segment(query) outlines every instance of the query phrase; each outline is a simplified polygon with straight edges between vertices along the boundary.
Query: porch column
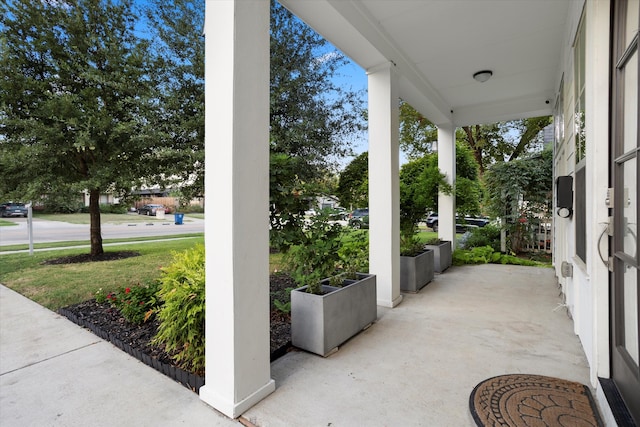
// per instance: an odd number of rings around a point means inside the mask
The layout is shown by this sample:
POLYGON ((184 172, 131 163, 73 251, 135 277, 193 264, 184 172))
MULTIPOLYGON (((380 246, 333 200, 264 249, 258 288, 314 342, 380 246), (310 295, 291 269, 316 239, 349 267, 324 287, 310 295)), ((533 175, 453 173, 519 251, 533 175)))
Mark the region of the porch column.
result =
MULTIPOLYGON (((438 124, 438 166, 441 172, 445 174, 447 182, 455 189, 456 169, 455 127, 451 124, 438 124)), ((455 198, 455 193, 448 195, 440 193, 438 197, 438 237, 442 240, 452 241, 452 249, 455 249, 456 228, 455 211, 456 213, 455 198)))
POLYGON ((369 181, 370 243, 370 272, 377 275, 377 305, 394 307, 402 301, 400 290, 400 242, 399 209, 399 103, 396 73, 391 63, 386 63, 368 70, 369 151, 369 181))
POLYGON ((275 383, 270 377, 269 276, 268 264, 269 106, 269 0, 206 0, 205 35, 206 39, 205 84, 206 119, 205 128, 205 205, 207 214, 205 226, 206 270, 206 369, 205 386, 200 389, 201 399, 229 417, 235 418, 275 390, 275 383))

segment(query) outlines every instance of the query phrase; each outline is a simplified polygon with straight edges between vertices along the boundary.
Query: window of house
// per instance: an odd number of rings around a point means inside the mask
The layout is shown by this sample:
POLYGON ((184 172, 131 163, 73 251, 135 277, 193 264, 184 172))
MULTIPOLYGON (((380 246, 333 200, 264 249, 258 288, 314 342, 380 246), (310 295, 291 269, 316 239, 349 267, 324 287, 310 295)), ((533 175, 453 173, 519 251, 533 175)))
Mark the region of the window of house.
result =
POLYGON ((560 84, 559 93, 556 104, 555 108, 554 119, 554 134, 556 148, 564 142, 564 128, 565 124, 564 119, 564 77, 560 84))
POLYGON ((583 19, 580 25, 574 46, 574 94, 575 98, 574 111, 574 137, 575 145, 576 177, 574 193, 575 197, 575 208, 574 212, 575 224, 575 231, 576 255, 586 264, 587 260, 586 227, 586 164, 585 160, 586 152, 585 123, 585 64, 586 38, 585 23, 583 19))

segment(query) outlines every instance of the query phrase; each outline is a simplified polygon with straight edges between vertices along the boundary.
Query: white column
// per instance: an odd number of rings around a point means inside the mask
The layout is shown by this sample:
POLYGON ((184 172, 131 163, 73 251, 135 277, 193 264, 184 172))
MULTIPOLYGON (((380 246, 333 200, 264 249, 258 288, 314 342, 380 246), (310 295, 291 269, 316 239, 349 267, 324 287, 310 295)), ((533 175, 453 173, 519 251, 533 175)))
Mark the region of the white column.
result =
POLYGON ((377 305, 394 307, 402 301, 400 290, 400 242, 399 209, 399 103, 396 74, 391 63, 386 63, 368 70, 369 151, 369 166, 370 258, 370 272, 377 275, 377 305))
MULTIPOLYGON (((456 171, 456 164, 455 129, 453 125, 449 124, 438 124, 438 166, 441 172, 445 174, 447 182, 455 189, 456 171)), ((455 203, 455 191, 448 195, 440 192, 438 199, 438 235, 440 239, 452 242, 452 249, 455 249, 455 240, 456 236, 455 217, 456 208, 455 203)))
POLYGON ((206 41, 205 78, 206 121, 205 126, 205 205, 207 214, 205 226, 206 270, 206 370, 205 385, 200 391, 201 399, 229 417, 235 418, 276 389, 270 375, 270 343, 268 245, 269 125, 269 0, 206 0, 205 37, 206 41))

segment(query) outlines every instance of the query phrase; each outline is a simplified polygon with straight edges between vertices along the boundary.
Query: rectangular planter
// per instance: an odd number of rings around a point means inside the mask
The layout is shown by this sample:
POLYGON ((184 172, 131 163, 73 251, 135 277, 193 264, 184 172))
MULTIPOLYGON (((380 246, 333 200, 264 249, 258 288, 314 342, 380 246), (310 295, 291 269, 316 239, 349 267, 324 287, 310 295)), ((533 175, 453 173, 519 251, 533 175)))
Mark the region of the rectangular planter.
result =
POLYGON ((434 250, 428 249, 416 256, 400 256, 400 287, 401 291, 412 292, 417 292, 429 283, 434 277, 434 250))
POLYGON ((306 292, 306 286, 291 291, 291 330, 292 344, 297 347, 325 357, 337 347, 358 333, 377 319, 376 276, 371 274, 358 274, 358 281, 346 281, 343 287, 330 286, 328 279, 322 282, 323 295, 317 295, 306 292))
POLYGON ((452 248, 451 241, 443 241, 437 245, 425 245, 425 248, 430 249, 434 251, 434 271, 438 273, 442 273, 449 267, 452 265, 452 248))

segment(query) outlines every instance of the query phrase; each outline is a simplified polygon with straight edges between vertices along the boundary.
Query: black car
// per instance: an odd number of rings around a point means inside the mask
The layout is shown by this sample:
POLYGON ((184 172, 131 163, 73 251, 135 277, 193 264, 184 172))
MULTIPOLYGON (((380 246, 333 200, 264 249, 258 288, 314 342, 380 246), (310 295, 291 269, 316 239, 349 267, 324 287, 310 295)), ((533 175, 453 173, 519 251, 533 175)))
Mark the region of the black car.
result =
POLYGON ((369 228, 369 208, 361 208, 359 209, 355 209, 349 216, 349 225, 356 229, 365 228, 369 228))
MULTIPOLYGON (((471 228, 482 227, 486 226, 490 221, 489 219, 484 217, 466 216, 463 219, 456 215, 456 232, 463 233, 471 228)), ((437 232, 438 228, 438 213, 432 213, 427 217, 426 222, 427 227, 431 228, 437 232)))
POLYGON ((140 215, 155 216, 157 215, 157 211, 161 209, 166 211, 164 205, 158 204, 147 204, 138 209, 138 214, 140 215))
POLYGON ((2 203, 0 206, 0 217, 19 217, 21 216, 26 218, 28 215, 28 210, 24 203, 16 203, 11 202, 7 203, 2 203))

